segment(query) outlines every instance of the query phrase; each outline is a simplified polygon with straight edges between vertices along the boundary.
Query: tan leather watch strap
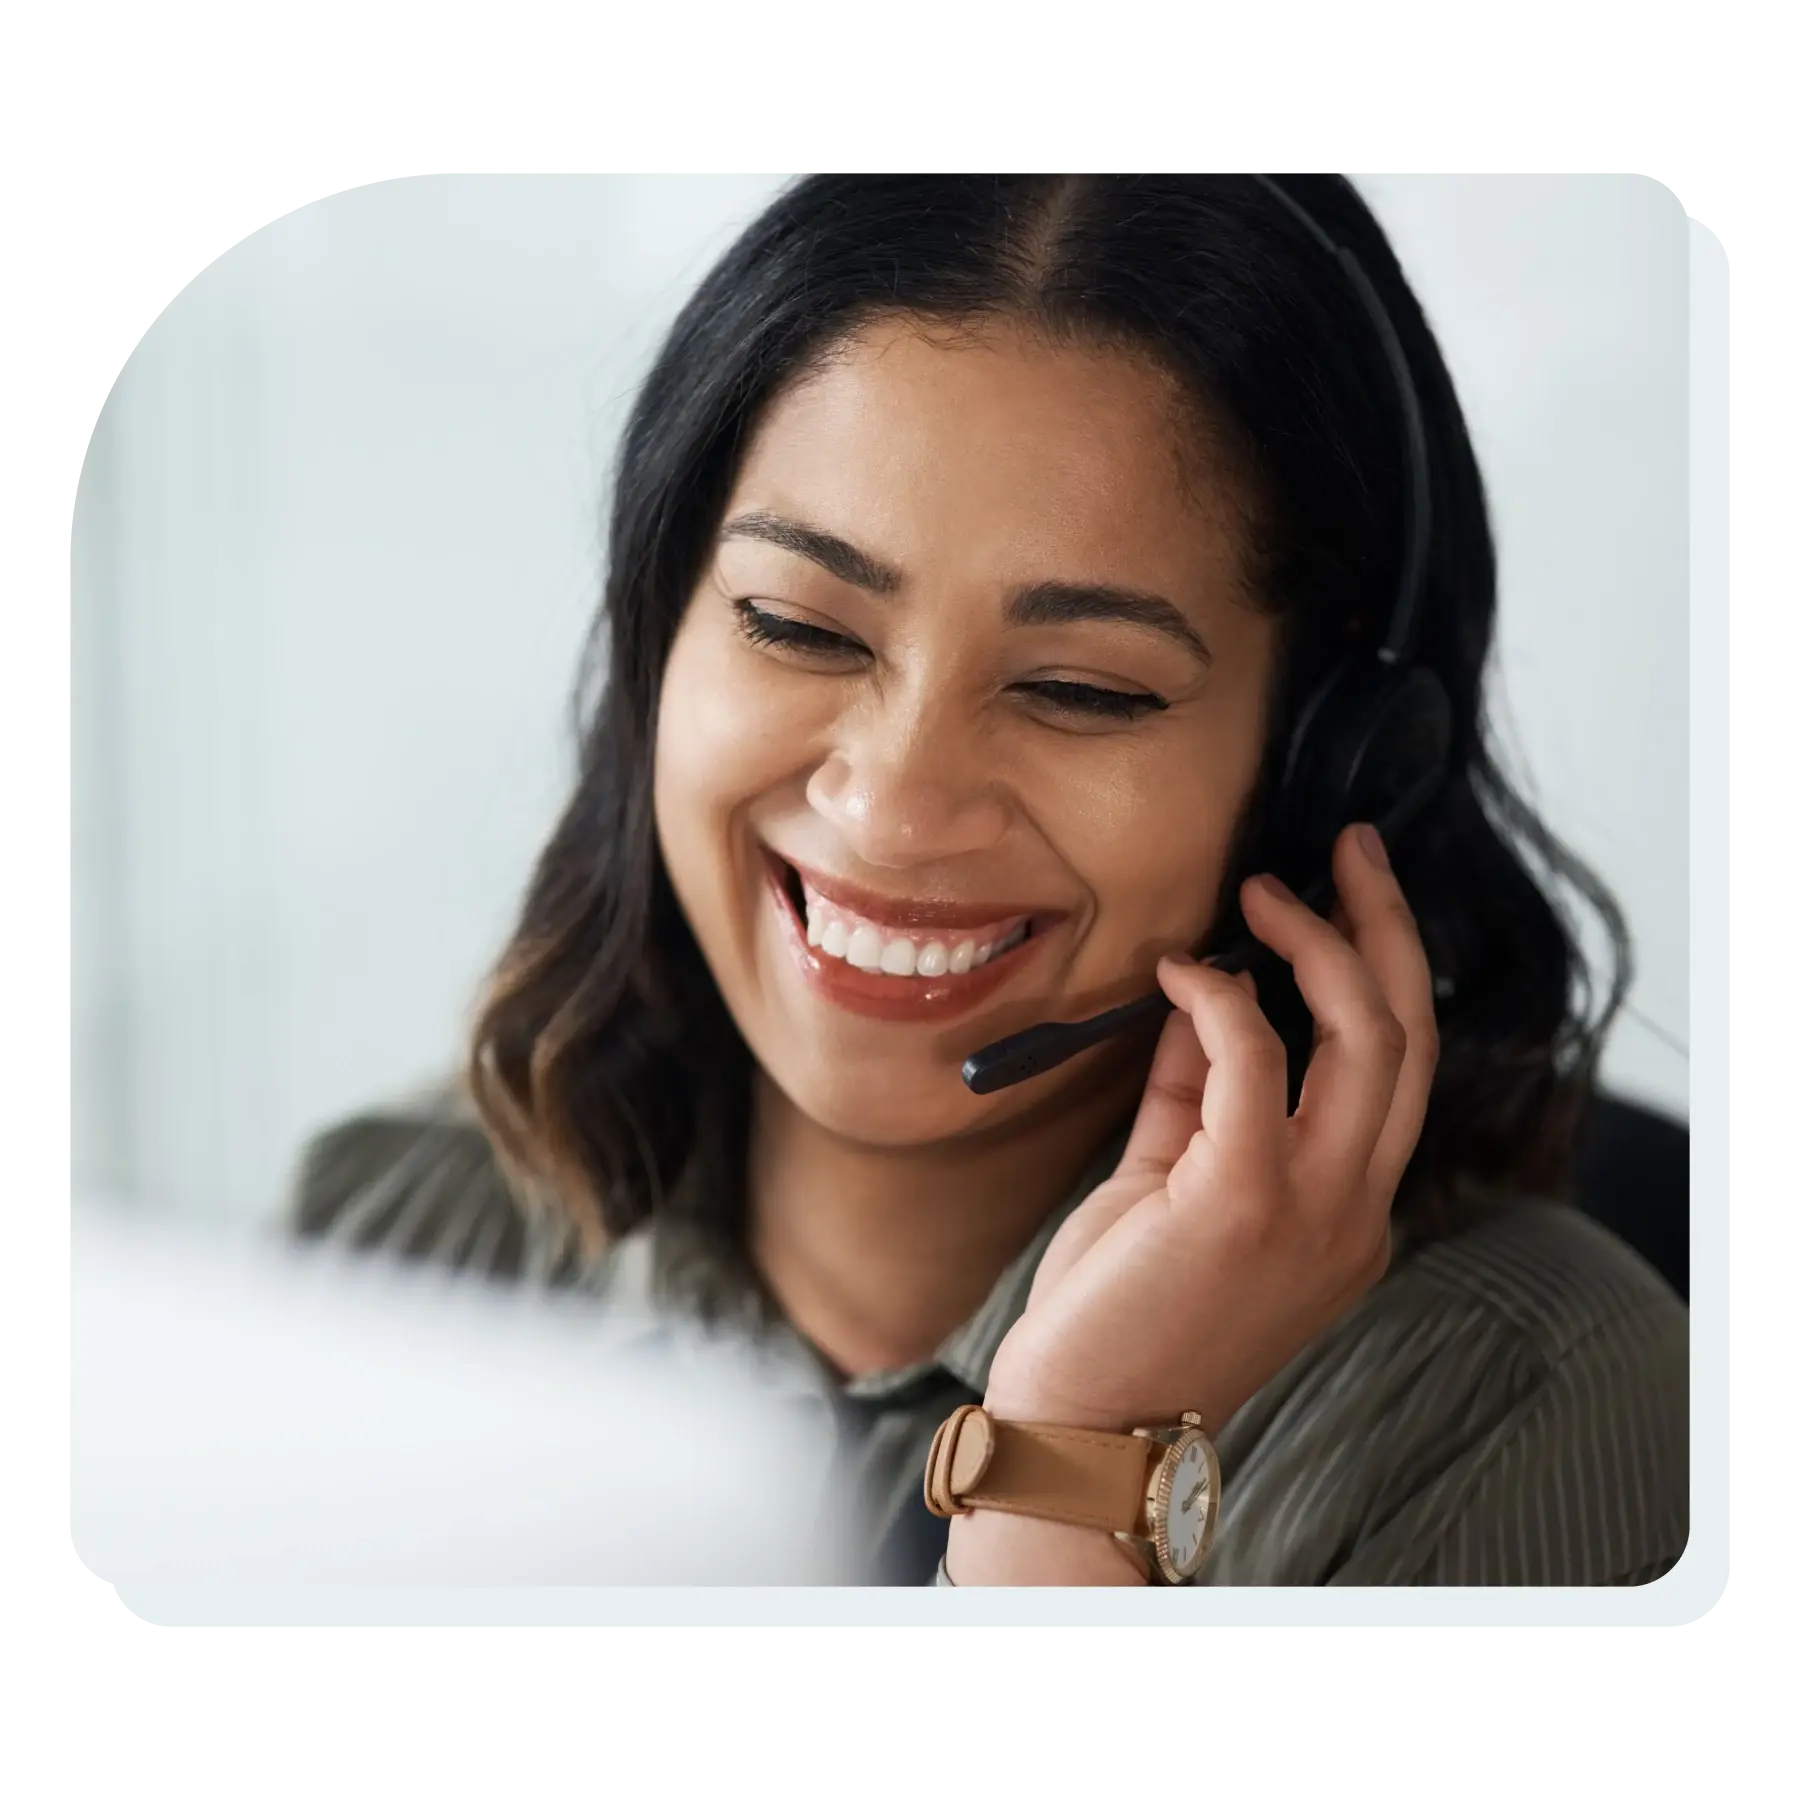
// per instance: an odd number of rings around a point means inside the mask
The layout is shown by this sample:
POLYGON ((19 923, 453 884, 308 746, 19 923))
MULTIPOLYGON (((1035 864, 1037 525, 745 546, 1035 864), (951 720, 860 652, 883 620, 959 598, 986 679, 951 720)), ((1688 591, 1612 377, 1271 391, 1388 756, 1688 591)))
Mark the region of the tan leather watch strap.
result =
POLYGON ((1060 1426, 994 1419, 976 1404, 958 1407, 940 1426, 928 1453, 924 1482, 926 1507, 939 1517, 950 1517, 976 1506, 1115 1532, 1142 1534, 1149 1472, 1167 1448, 1155 1439, 1060 1426))

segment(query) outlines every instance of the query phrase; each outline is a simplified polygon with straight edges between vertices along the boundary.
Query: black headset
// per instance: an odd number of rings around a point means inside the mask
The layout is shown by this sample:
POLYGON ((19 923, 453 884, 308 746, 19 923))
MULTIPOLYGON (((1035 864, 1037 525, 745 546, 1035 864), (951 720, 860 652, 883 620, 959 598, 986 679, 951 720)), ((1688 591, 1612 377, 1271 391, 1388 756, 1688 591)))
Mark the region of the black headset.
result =
MULTIPOLYGON (((1331 904, 1330 854, 1337 835, 1350 821, 1373 820, 1385 843, 1396 839, 1440 785, 1447 769, 1452 729, 1451 702, 1437 674, 1413 661, 1431 528, 1429 472, 1422 412, 1407 360, 1391 319, 1355 256, 1337 242, 1270 177, 1253 176, 1342 268, 1377 334, 1399 399, 1403 436, 1405 531, 1400 575, 1383 642, 1372 652, 1341 661, 1299 709, 1270 805, 1298 865, 1320 871, 1300 897, 1319 911, 1331 904)), ((1171 1002, 1159 990, 1083 1022, 1035 1025, 972 1053, 961 1066, 968 1089, 982 1095, 1039 1075, 1095 1043, 1167 1013, 1171 1002)), ((1246 930, 1208 962, 1233 972, 1270 953, 1246 930)))

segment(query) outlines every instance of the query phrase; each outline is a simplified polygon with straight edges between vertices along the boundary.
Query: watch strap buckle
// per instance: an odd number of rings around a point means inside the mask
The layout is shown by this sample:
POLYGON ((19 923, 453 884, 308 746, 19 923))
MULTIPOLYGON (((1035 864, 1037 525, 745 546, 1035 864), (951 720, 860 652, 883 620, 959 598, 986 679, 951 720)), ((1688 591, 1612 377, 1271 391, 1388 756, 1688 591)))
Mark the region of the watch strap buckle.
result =
POLYGON ((965 1404, 955 1409, 938 1427, 928 1452, 924 1480, 924 1499, 928 1510, 938 1517, 949 1518, 972 1510, 959 1496, 973 1488, 987 1471, 993 1459, 996 1439, 992 1420, 979 1404, 965 1404))

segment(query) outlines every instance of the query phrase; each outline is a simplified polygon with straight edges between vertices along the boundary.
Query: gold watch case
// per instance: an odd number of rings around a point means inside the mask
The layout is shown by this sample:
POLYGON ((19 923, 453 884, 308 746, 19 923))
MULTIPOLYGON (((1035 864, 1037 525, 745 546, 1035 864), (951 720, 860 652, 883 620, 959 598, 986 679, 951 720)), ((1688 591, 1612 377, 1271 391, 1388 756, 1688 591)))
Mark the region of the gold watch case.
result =
POLYGON ((1145 1563, 1147 1578, 1160 1585, 1183 1585, 1193 1580, 1209 1554, 1217 1522, 1221 1481, 1217 1454, 1198 1413, 1184 1412, 1177 1427, 1137 1427, 1131 1435, 1152 1439, 1168 1447, 1152 1468, 1144 1502, 1142 1533, 1118 1532, 1114 1536, 1145 1563), (1205 1470, 1206 1514, 1195 1555, 1185 1570, 1175 1562, 1170 1546, 1169 1525, 1175 1475, 1189 1450, 1199 1445, 1205 1470))

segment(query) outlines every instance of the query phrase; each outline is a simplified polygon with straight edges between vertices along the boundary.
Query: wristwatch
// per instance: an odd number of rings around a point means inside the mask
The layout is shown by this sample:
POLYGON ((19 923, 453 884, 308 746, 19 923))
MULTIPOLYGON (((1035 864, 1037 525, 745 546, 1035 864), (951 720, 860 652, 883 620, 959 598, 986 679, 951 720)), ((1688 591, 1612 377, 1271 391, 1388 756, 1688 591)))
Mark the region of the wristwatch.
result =
POLYGON ((1139 1426, 1128 1435, 1055 1425, 995 1419, 979 1405, 960 1405, 939 1427, 928 1452, 924 1478, 924 1503, 939 1518, 984 1508, 1106 1530, 1123 1546, 1153 1585, 1181 1585, 1193 1581, 1212 1545, 1220 1498, 1220 1463, 1198 1413, 1184 1412, 1177 1426, 1139 1426))

